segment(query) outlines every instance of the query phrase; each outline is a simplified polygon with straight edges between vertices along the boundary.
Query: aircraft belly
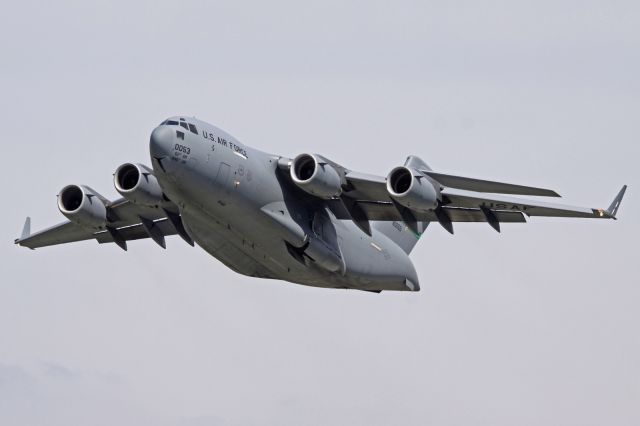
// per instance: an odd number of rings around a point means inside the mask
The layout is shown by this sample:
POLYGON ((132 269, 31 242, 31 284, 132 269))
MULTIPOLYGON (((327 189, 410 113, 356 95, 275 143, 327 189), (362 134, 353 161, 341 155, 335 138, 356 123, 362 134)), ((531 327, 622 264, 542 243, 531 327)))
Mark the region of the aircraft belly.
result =
POLYGON ((220 212, 215 216, 198 207, 188 206, 182 213, 185 222, 195 241, 210 254, 231 269, 241 274, 254 277, 278 279, 304 285, 327 288, 346 288, 375 291, 382 290, 411 290, 406 283, 406 278, 418 287, 417 275, 407 255, 382 234, 374 234, 372 238, 365 235, 357 228, 349 223, 337 227, 345 263, 345 273, 327 271, 310 261, 304 264, 297 260, 287 251, 283 236, 277 233, 277 229, 262 212, 247 208, 243 209, 243 214, 230 215, 221 221, 220 212))
MULTIPOLYGON (((289 250, 285 241, 301 248, 301 241, 287 241, 291 238, 276 219, 263 211, 261 207, 271 204, 282 204, 286 214, 296 214, 298 222, 304 223, 305 208, 297 204, 295 199, 282 200, 283 193, 278 191, 279 185, 271 185, 269 179, 259 177, 273 172, 273 165, 260 165, 256 163, 246 162, 243 177, 238 174, 239 167, 233 158, 221 160, 217 167, 192 171, 182 176, 181 186, 178 190, 183 219, 191 231, 193 239, 210 254, 234 271, 247 276, 278 279, 305 285, 329 288, 347 288, 367 290, 408 290, 404 280, 408 276, 414 277, 415 272, 405 253, 383 235, 379 235, 376 243, 351 222, 328 218, 329 228, 333 222, 339 243, 335 245, 343 254, 338 254, 338 262, 318 258, 319 252, 314 252, 310 246, 304 256, 296 258, 289 250), (246 171, 257 170, 255 179, 248 181, 246 171), (231 181, 240 183, 228 186, 231 181)), ((417 278, 411 278, 413 282, 417 284, 417 278)))
POLYGON ((345 260, 346 270, 345 276, 349 278, 355 288, 370 290, 386 290, 417 291, 419 287, 419 281, 414 267, 408 255, 397 245, 386 236, 374 230, 371 237, 365 234, 351 222, 341 221, 345 226, 341 233, 341 249, 345 260))
POLYGON ((195 242, 211 255, 236 272, 248 276, 266 278, 278 278, 277 273, 263 263, 255 260, 255 253, 250 253, 249 249, 255 251, 255 243, 251 249, 251 242, 235 237, 227 226, 220 222, 192 209, 184 209, 183 214, 183 220, 187 226, 195 242))
POLYGON ((182 213, 183 219, 193 238, 203 249, 231 269, 241 274, 256 277, 278 279, 304 285, 328 288, 354 288, 349 279, 340 275, 302 264, 293 258, 288 252, 285 244, 281 237, 273 234, 264 223, 258 224, 260 215, 250 222, 246 217, 240 222, 227 223, 201 209, 187 206, 182 213), (244 227, 241 223, 252 223, 251 227, 244 227))
MULTIPOLYGON (((304 284, 315 285, 323 281, 309 281, 311 275, 305 266, 300 264, 288 254, 284 241, 274 236, 268 237, 269 231, 265 232, 264 227, 256 224, 256 220, 250 221, 246 217, 240 222, 234 221, 229 217, 223 220, 200 209, 187 207, 183 212, 183 218, 195 241, 210 254, 231 269, 244 275, 255 277, 279 279, 304 284), (242 223, 253 223, 251 227, 244 227, 242 223), (262 229, 263 233, 256 230, 262 229)), ((327 288, 334 285, 322 285, 327 288)))

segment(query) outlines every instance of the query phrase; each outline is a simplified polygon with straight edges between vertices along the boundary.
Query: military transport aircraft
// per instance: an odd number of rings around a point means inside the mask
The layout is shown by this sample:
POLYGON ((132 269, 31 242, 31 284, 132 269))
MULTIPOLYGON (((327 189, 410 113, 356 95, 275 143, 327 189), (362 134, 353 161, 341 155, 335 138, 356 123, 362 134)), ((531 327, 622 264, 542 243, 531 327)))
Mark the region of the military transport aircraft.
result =
POLYGON ((311 286, 372 291, 394 290, 415 291, 420 290, 418 276, 408 255, 430 222, 437 222, 452 234, 454 222, 485 222, 499 233, 502 223, 526 222, 525 216, 541 216, 614 219, 625 191, 624 185, 608 209, 580 208, 510 197, 503 194, 545 197, 560 197, 552 190, 470 178, 435 172, 416 156, 409 156, 403 165, 396 167, 385 177, 356 172, 333 162, 321 155, 304 153, 292 159, 259 151, 241 143, 223 130, 194 118, 172 117, 161 123, 150 135, 151 167, 130 163, 121 165, 114 173, 114 185, 122 197, 112 202, 88 186, 68 184, 58 193, 58 208, 68 221, 33 234, 27 217, 21 237, 14 243, 33 249, 41 247, 92 239, 102 243, 114 243, 126 251, 128 241, 149 237, 164 249, 166 236, 177 234, 190 245, 197 244, 234 271, 248 276, 283 280, 311 286))

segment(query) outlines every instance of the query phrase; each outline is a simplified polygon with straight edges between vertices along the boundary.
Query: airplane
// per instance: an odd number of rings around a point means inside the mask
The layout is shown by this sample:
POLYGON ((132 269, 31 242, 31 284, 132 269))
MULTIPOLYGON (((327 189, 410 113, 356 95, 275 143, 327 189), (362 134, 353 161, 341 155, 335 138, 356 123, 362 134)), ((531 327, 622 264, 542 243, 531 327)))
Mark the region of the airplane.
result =
POLYGON ((500 233, 502 223, 521 223, 534 216, 615 219, 627 186, 623 186, 608 209, 572 207, 531 199, 514 198, 510 196, 561 197, 553 190, 446 174, 434 171, 417 156, 408 156, 404 164, 393 168, 386 177, 362 173, 349 169, 318 154, 302 153, 293 158, 266 153, 245 145, 221 129, 197 119, 175 116, 165 120, 151 132, 149 144, 151 167, 137 163, 124 163, 114 172, 114 185, 121 198, 111 201, 88 186, 72 184, 62 188, 57 197, 58 208, 67 221, 32 234, 30 217, 26 219, 21 236, 14 243, 31 249, 92 239, 100 243, 113 243, 126 251, 128 241, 149 238, 165 249, 165 236, 177 235, 192 246, 196 243, 208 253, 239 274, 325 288, 364 290, 377 293, 388 290, 416 292, 420 290, 419 278, 410 257, 410 253, 430 223, 438 223, 452 235, 456 222, 484 222, 500 233))

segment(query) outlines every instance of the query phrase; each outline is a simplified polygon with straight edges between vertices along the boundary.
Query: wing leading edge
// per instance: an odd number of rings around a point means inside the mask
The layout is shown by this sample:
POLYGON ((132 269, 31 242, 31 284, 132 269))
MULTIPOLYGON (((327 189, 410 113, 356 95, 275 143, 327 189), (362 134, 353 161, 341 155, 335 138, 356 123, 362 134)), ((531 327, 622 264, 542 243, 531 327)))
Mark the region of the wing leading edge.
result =
POLYGON ((419 170, 424 174, 432 178, 441 184, 446 187, 477 192, 503 194, 553 197, 561 197, 558 193, 552 190, 547 189, 485 180, 444 174, 426 170, 419 170))

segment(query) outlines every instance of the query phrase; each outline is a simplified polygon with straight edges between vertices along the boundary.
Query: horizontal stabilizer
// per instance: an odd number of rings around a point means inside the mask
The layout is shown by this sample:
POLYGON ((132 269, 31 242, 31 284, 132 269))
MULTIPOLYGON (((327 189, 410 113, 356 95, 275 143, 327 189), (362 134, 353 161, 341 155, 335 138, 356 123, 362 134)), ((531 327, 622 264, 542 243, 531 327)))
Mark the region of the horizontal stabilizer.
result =
POLYGON ((491 181, 477 179, 438 173, 427 170, 419 170, 446 187, 471 191, 478 192, 505 194, 554 197, 561 197, 558 193, 553 190, 491 181))

